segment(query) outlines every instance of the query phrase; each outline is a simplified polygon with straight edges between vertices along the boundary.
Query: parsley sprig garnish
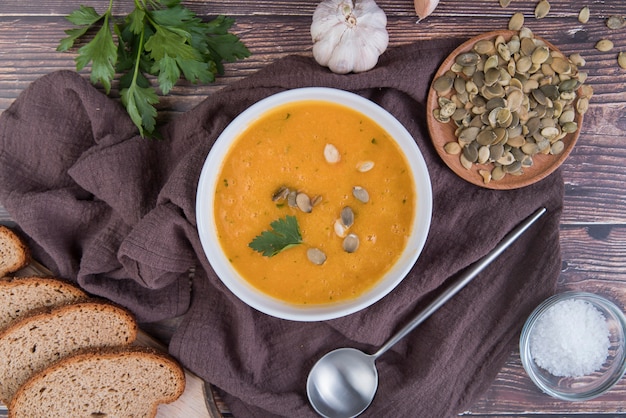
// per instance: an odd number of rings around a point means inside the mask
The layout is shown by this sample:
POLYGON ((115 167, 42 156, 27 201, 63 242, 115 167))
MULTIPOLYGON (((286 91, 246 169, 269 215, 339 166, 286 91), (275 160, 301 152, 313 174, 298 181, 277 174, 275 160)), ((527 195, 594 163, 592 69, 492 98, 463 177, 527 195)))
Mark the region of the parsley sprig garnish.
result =
POLYGON ((193 83, 209 83, 215 81, 215 75, 224 73, 223 61, 230 62, 247 57, 251 54, 237 36, 227 32, 235 21, 220 15, 210 22, 203 22, 195 13, 180 5, 180 0, 134 0, 134 10, 121 20, 115 22, 112 12, 113 0, 109 0, 108 8, 100 15, 93 7, 81 6, 66 18, 77 27, 65 31, 67 37, 61 40, 57 50, 66 52, 81 38, 96 31, 91 40, 79 48, 75 61, 78 72, 91 63, 90 81, 95 84, 100 82, 108 95, 116 73, 120 74, 120 93, 122 102, 142 136, 154 134, 157 114, 155 106, 159 101, 157 91, 151 84, 149 77, 155 77, 162 93, 167 94, 181 76, 193 83))
POLYGON ((270 223, 272 229, 264 231, 249 243, 249 247, 258 252, 262 253, 263 256, 271 257, 286 249, 302 243, 302 239, 298 223, 296 217, 287 215, 285 218, 280 218, 270 223))

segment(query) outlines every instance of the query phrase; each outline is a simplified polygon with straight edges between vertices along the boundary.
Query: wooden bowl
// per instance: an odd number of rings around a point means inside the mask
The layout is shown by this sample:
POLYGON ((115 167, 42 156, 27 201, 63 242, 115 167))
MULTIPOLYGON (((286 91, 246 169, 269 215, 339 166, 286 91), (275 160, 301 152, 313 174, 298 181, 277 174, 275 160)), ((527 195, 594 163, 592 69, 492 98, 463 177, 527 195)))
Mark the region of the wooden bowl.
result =
MULTIPOLYGON (((473 184, 481 187, 499 190, 515 189, 530 185, 543 179, 555 171, 570 154, 579 136, 583 120, 583 115, 576 112, 576 119, 578 130, 569 134, 562 139, 565 146, 563 151, 557 155, 550 155, 538 154, 533 157, 533 165, 523 169, 523 175, 512 175, 508 174, 500 180, 485 183, 478 170, 485 169, 490 170, 494 167, 492 163, 484 164, 473 164, 472 168, 468 170, 461 165, 459 155, 448 154, 444 149, 444 144, 456 140, 455 134, 456 126, 454 122, 444 123, 437 121, 433 115, 434 109, 438 108, 438 93, 430 86, 427 102, 427 120, 430 136, 436 150, 447 166, 455 172, 460 177, 473 184)), ((517 31, 502 30, 485 33, 470 39, 459 46, 445 59, 433 78, 434 81, 450 69, 456 57, 461 53, 470 51, 476 42, 486 39, 494 39, 500 34, 508 41, 517 31)), ((547 41, 535 35, 534 37, 541 40, 552 50, 559 51, 556 47, 547 41)))

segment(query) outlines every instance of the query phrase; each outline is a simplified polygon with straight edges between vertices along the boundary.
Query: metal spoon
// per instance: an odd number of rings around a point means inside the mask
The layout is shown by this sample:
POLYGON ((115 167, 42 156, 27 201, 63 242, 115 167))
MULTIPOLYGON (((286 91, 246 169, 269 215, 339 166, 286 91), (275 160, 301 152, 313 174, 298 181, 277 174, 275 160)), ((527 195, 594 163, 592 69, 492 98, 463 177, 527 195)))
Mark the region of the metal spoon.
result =
POLYGON ((546 212, 546 208, 540 208, 505 236, 503 240, 491 251, 480 260, 470 266, 457 280, 451 287, 447 289, 424 309, 413 319, 393 336, 374 354, 367 354, 353 348, 342 348, 329 352, 318 361, 311 370, 307 380, 307 395, 312 406, 320 415, 329 418, 349 418, 358 416, 369 406, 375 395, 378 385, 378 374, 375 365, 376 359, 407 335, 458 292, 495 259, 532 225, 536 220, 546 212))

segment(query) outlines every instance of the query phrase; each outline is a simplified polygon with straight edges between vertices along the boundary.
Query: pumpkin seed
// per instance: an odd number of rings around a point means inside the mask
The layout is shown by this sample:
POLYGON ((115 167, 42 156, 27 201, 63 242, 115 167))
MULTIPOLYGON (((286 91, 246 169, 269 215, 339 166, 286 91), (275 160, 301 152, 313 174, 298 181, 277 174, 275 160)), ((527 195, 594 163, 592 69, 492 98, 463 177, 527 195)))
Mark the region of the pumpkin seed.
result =
POLYGON ((618 62, 619 66, 623 69, 626 69, 626 53, 622 52, 619 52, 618 57, 618 62))
POLYGON ((623 16, 612 15, 607 18, 606 22, 606 26, 610 29, 615 30, 623 28, 626 24, 626 20, 623 16))
POLYGON ((531 56, 531 60, 533 64, 541 64, 545 62, 550 57, 550 53, 549 49, 545 46, 538 46, 533 52, 531 56))
POLYGON ((567 123, 572 122, 575 120, 575 112, 574 110, 570 108, 571 109, 567 109, 562 112, 559 118, 559 123, 563 124, 567 123))
POLYGON ((454 155, 458 155, 461 151, 461 147, 458 142, 449 142, 444 145, 444 147, 445 151, 449 154, 454 155))
POLYGON ((324 154, 325 160, 329 163, 333 164, 339 162, 341 158, 338 149, 332 144, 326 144, 324 150, 324 154))
POLYGON ((441 95, 447 95, 452 89, 454 81, 454 78, 447 75, 443 75, 436 79, 433 84, 433 88, 441 95))
POLYGON ((562 153, 564 149, 564 144, 561 140, 557 141, 551 145, 550 153, 554 155, 557 155, 562 153))
POLYGON ((314 207, 320 204, 323 199, 321 195, 315 195, 311 200, 311 205, 314 207))
POLYGON ((296 198, 295 196, 296 205, 302 212, 309 213, 312 211, 312 205, 309 196, 304 193, 297 193, 296 198))
POLYGON ((504 153, 504 146, 501 144, 496 144, 494 145, 489 147, 489 153, 490 151, 489 160, 492 161, 496 161, 502 157, 504 153))
POLYGON ((511 0, 499 0, 499 3, 502 8, 505 8, 509 6, 511 2, 511 0))
POLYGON ((359 240, 358 236, 352 233, 346 236, 343 241, 342 246, 344 250, 348 253, 353 253, 358 249, 359 245, 359 240))
POLYGON ((361 161, 363 162, 359 162, 356 167, 359 172, 367 172, 374 168, 375 163, 372 161, 361 161))
POLYGON ((550 64, 550 66, 556 73, 561 74, 571 74, 572 70, 571 60, 570 62, 567 58, 560 57, 555 57, 550 64))
POLYGON ((348 205, 341 210, 340 217, 341 221, 346 228, 350 228, 354 223, 354 212, 348 205))
POLYGON ((577 123, 573 122, 567 122, 562 125, 562 131, 566 133, 572 133, 578 130, 578 126, 577 123))
POLYGON ((464 128, 460 134, 459 133, 458 139, 464 143, 470 143, 476 140, 477 136, 480 131, 480 128, 472 126, 465 129, 464 128))
POLYGON ((580 92, 580 97, 585 97, 589 99, 593 96, 593 87, 587 84, 584 84, 579 87, 580 92))
POLYGON ((599 51, 603 52, 607 52, 613 49, 614 45, 612 41, 608 39, 602 39, 596 43, 595 48, 599 51))
POLYGON ((461 54, 456 57, 456 63, 464 67, 476 66, 480 59, 480 57, 477 53, 473 52, 467 52, 461 54))
POLYGON ((472 143, 468 145, 463 148, 463 155, 469 162, 473 163, 477 162, 478 158, 478 149, 477 142, 472 142, 472 143))
POLYGON ((539 146, 535 143, 529 142, 524 144, 521 148, 524 153, 528 155, 532 156, 536 155, 539 151, 539 146))
POLYGON ((490 150, 488 146, 481 146, 478 150, 478 161, 477 159, 478 164, 484 164, 489 160, 490 156, 490 150))
POLYGON ((463 153, 461 153, 460 158, 460 162, 462 166, 468 170, 470 170, 472 167, 473 163, 467 159, 463 153))
POLYGON ((580 23, 584 23, 583 24, 588 22, 590 17, 590 10, 588 6, 584 6, 579 12, 578 19, 580 23))
POLYGON ((577 111, 581 114, 583 114, 587 112, 589 105, 589 101, 587 98, 583 97, 578 99, 576 106, 577 111))
POLYGON ((515 160, 514 156, 513 155, 510 151, 506 151, 497 161, 498 163, 504 166, 506 166, 512 164, 515 160))
POLYGON ((289 188, 288 188, 284 186, 280 186, 275 192, 272 197, 272 201, 275 202, 280 202, 286 199, 287 199, 288 196, 290 192, 289 188))
POLYGON ((586 65, 586 61, 585 60, 580 54, 581 53, 574 53, 569 56, 569 59, 572 63, 573 64, 578 67, 582 67, 586 65))
POLYGON ((322 251, 316 248, 309 248, 307 251, 307 257, 313 264, 318 265, 323 265, 326 260, 326 254, 322 251))
POLYGON ((513 14, 513 15, 510 19, 508 25, 508 29, 511 30, 518 31, 523 27, 524 23, 524 17, 523 13, 519 12, 513 14))
POLYGON ((519 173, 522 167, 522 165, 520 161, 514 161, 510 164, 506 165, 503 166, 503 170, 507 173, 510 174, 519 173))
POLYGON ((498 166, 494 167, 491 173, 491 179, 495 181, 498 181, 504 178, 506 174, 502 167, 503 166, 498 166))
POLYGON ((546 0, 541 0, 537 5, 535 9, 535 16, 537 19, 541 19, 547 16, 550 10, 550 3, 546 0))
POLYGON ((341 238, 345 237, 348 229, 343 223, 341 219, 339 217, 334 223, 333 228, 334 226, 334 231, 337 236, 341 238))
POLYGON ((533 63, 532 60, 533 59, 529 56, 523 56, 517 61, 516 66, 516 70, 518 74, 523 74, 528 73, 533 63))
POLYGON ((296 199, 297 193, 295 190, 291 190, 288 195, 287 198, 288 206, 294 208, 298 207, 297 206, 296 199))
POLYGON ((461 77, 456 77, 453 84, 454 88, 454 90, 458 93, 456 94, 461 94, 466 93, 466 80, 461 77))
POLYGON ((358 200, 363 203, 367 203, 369 200, 369 195, 367 191, 368 190, 366 190, 360 186, 354 186, 352 192, 353 192, 353 196, 358 200))
POLYGON ((492 175, 490 171, 489 170, 481 169, 479 171, 479 176, 480 174, 483 179, 483 181, 486 185, 487 184, 491 181, 492 175))
POLYGON ((474 51, 479 54, 482 55, 494 54, 495 50, 494 42, 490 40, 479 40, 473 47, 474 51))
POLYGON ((449 118, 453 115, 457 108, 455 103, 451 100, 446 98, 439 98, 439 110, 440 110, 439 114, 441 118, 449 118))
POLYGON ((541 130, 541 135, 547 139, 552 140, 559 136, 561 132, 558 128, 554 127, 546 127, 541 130))
POLYGON ((572 92, 577 89, 580 85, 579 81, 575 79, 569 79, 561 82, 558 87, 560 92, 572 92))

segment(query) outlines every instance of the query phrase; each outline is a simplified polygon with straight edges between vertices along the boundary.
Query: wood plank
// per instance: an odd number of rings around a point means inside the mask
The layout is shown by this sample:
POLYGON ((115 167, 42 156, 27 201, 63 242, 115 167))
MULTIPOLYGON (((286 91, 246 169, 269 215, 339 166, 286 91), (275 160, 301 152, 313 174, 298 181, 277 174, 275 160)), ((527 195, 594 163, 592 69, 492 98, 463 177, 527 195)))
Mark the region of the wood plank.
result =
MULTIPOLYGON (((198 13, 213 14, 225 14, 234 16, 245 15, 264 15, 311 16, 319 1, 303 0, 287 0, 264 2, 249 0, 240 1, 224 0, 220 1, 186 0, 182 3, 198 13)), ((461 16, 469 18, 502 15, 520 11, 527 15, 532 16, 536 2, 530 1, 515 1, 507 8, 501 8, 497 0, 466 1, 462 0, 441 0, 430 19, 438 19, 453 16, 461 16)), ((70 1, 58 0, 43 0, 39 2, 27 2, 19 0, 4 0, 0 16, 30 15, 34 16, 47 15, 64 15, 69 13, 80 4, 93 7, 100 12, 106 8, 107 3, 97 0, 70 1)), ((592 18, 602 18, 612 14, 625 14, 626 7, 623 2, 616 1, 579 3, 568 0, 550 0, 551 8, 548 18, 577 16, 580 9, 585 5, 589 5, 592 13, 592 18)), ((415 16, 412 0, 378 0, 377 4, 390 16, 415 16)), ((115 1, 114 6, 115 13, 122 13, 132 9, 131 1, 115 1)))

